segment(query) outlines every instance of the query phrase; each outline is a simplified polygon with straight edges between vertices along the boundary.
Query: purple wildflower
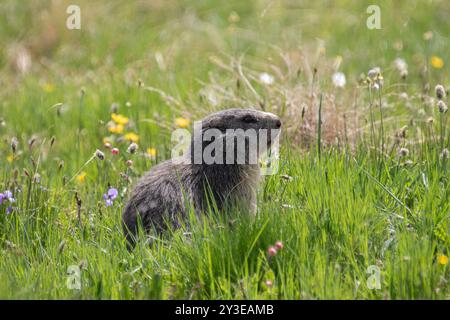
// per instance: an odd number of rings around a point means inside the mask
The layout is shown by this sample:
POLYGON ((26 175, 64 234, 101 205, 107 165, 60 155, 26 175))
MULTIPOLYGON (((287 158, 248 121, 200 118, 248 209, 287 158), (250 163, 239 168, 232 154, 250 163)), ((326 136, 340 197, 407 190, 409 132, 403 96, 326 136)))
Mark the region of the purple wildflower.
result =
POLYGON ((109 199, 114 200, 118 195, 118 190, 115 188, 110 188, 108 191, 108 195, 109 199))
POLYGON ((16 200, 13 196, 12 192, 8 190, 7 190, 2 193, 0 193, 0 204, 2 204, 4 200, 8 200, 11 203, 15 203, 16 201, 16 200))
POLYGON ((113 200, 117 198, 118 194, 118 190, 115 188, 109 188, 106 194, 103 194, 103 199, 105 200, 105 204, 107 207, 113 205, 113 200))
POLYGON ((16 201, 14 197, 13 199, 13 195, 11 191, 7 190, 4 193, 4 195, 8 200, 10 203, 15 203, 16 201))
POLYGON ((8 206, 6 210, 6 214, 10 214, 13 210, 13 207, 12 206, 8 206))

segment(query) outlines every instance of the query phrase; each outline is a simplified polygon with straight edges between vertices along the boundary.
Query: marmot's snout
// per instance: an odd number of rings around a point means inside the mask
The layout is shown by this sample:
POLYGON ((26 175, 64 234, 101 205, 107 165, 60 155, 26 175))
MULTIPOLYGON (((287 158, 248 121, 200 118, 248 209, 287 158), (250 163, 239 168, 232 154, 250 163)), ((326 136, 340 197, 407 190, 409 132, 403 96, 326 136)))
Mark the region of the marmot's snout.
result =
POLYGON ((262 124, 261 128, 269 131, 268 134, 268 146, 269 148, 272 142, 272 139, 274 139, 279 135, 281 128, 282 124, 281 120, 277 115, 267 112, 259 112, 263 114, 262 119, 263 124, 262 124))
POLYGON ((277 128, 281 128, 281 124, 282 126, 281 121, 282 120, 278 119, 276 120, 275 121, 275 127, 277 128))
POLYGON ((280 118, 274 114, 270 113, 265 113, 268 115, 270 126, 270 128, 275 129, 280 129, 282 124, 280 118))

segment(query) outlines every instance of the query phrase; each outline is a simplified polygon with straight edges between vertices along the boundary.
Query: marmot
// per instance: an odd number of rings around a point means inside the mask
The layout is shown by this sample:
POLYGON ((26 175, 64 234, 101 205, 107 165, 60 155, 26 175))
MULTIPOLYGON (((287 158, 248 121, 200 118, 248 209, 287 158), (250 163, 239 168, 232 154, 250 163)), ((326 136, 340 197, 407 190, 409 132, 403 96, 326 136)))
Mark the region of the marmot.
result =
POLYGON ((191 147, 185 155, 175 161, 171 159, 163 162, 155 166, 138 181, 123 212, 123 225, 126 236, 130 244, 134 244, 139 217, 147 233, 153 229, 159 232, 163 231, 169 222, 173 227, 179 227, 181 222, 188 216, 185 209, 188 201, 192 206, 196 214, 200 214, 212 206, 212 200, 218 210, 223 210, 230 206, 235 205, 243 206, 251 212, 256 214, 256 193, 260 178, 259 155, 271 147, 274 137, 278 136, 281 125, 280 118, 271 113, 248 109, 228 109, 210 115, 194 125, 194 134, 190 142, 191 147), (195 157, 211 149, 212 142, 224 142, 223 149, 218 148, 210 154, 213 160, 204 158, 200 162, 195 157), (258 143, 252 142, 250 135, 245 136, 245 149, 239 148, 239 143, 235 143, 237 138, 245 135, 243 131, 256 133, 258 143), (201 124, 200 135, 196 134, 196 127, 201 124), (215 139, 204 139, 212 134, 216 133, 215 139), (253 151, 256 155, 256 162, 250 158, 253 151), (267 139, 261 139, 263 131, 267 135, 267 139), (233 141, 233 150, 229 147, 233 141))

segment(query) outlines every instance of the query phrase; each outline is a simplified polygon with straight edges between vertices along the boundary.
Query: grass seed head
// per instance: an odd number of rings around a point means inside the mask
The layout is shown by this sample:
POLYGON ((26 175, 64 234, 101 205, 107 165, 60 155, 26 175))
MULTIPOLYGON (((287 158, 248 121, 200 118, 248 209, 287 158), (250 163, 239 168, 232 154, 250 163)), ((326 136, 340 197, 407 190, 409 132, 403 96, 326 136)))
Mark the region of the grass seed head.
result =
POLYGON ((404 157, 408 156, 409 152, 409 150, 408 149, 403 147, 404 148, 400 148, 398 152, 398 153, 400 157, 404 157))
POLYGON ((132 142, 129 146, 127 150, 128 153, 133 154, 138 150, 138 145, 134 142, 132 142))
POLYGON ((100 160, 104 160, 105 158, 105 156, 103 152, 98 149, 95 152, 95 156, 100 160))
POLYGON ((435 91, 436 96, 439 100, 443 100, 444 99, 446 95, 444 87, 442 85, 438 84, 437 86, 436 84, 435 91))
POLYGON ((438 109, 440 113, 446 113, 448 109, 448 108, 444 101, 443 100, 439 100, 438 103, 438 109))
POLYGON ((36 136, 32 136, 28 141, 28 144, 29 148, 32 148, 36 140, 36 136))
POLYGON ((110 112, 114 114, 116 114, 117 113, 119 108, 119 104, 117 103, 112 103, 110 108, 110 112))
POLYGON ((11 148, 14 154, 16 151, 19 143, 17 138, 15 137, 13 137, 11 141, 11 148))
POLYGON ((286 174, 282 174, 281 177, 282 179, 289 182, 293 180, 292 176, 290 176, 286 174))

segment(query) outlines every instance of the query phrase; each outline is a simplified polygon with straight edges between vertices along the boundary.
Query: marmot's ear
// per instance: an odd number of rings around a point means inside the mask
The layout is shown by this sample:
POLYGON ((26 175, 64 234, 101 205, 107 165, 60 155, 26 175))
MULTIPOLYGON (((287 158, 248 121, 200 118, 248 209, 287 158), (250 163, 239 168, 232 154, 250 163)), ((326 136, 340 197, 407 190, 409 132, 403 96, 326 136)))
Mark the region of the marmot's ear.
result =
POLYGON ((242 119, 243 122, 248 123, 255 123, 257 122, 257 118, 253 115, 245 115, 242 119))
POLYGON ((202 124, 202 129, 204 130, 216 128, 222 131, 227 128, 227 123, 229 123, 228 121, 224 121, 224 119, 215 118, 210 120, 204 124, 202 124))

